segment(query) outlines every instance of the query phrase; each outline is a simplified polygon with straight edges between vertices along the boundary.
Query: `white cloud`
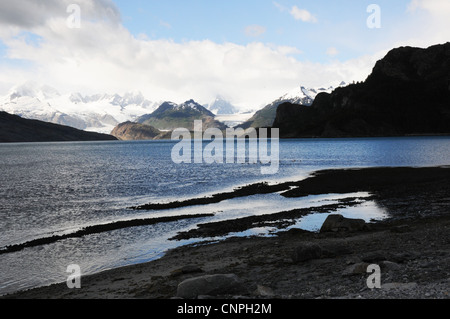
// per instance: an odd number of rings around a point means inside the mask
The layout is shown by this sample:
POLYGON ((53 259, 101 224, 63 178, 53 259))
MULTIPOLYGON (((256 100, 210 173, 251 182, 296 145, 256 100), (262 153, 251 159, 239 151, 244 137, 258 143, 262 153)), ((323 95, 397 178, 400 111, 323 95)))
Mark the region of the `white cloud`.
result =
POLYGON ((279 3, 274 1, 273 3, 276 8, 281 12, 284 12, 288 10, 288 8, 283 5, 279 3))
POLYGON ((440 43, 444 43, 450 40, 450 0, 411 0, 407 7, 407 11, 412 19, 414 21, 401 30, 399 37, 404 38, 400 41, 408 45, 419 46, 424 47, 440 43))
POLYGON ((283 55, 289 56, 287 55, 298 55, 303 53, 304 52, 298 49, 298 48, 287 46, 277 46, 271 45, 270 47, 283 55))
POLYGON ((161 20, 159 21, 159 25, 167 29, 172 29, 172 25, 169 23, 165 21, 161 20))
POLYGON ((317 18, 307 10, 298 8, 297 6, 293 6, 291 9, 290 13, 296 20, 300 20, 304 22, 308 22, 315 23, 317 22, 317 18))
POLYGON ((262 35, 266 32, 266 28, 264 26, 256 25, 249 25, 251 26, 247 26, 244 31, 247 36, 252 37, 258 37, 262 35))
MULTIPOLYGON (((31 28, 45 25, 49 20, 68 17, 67 9, 71 4, 75 4, 73 0, 47 0, 43 1, 27 0, 16 0, 12 1, 0 1, 0 25, 5 25, 23 28, 31 28)), ((80 7, 82 16, 86 19, 93 20, 102 20, 112 22, 118 24, 121 20, 120 13, 117 8, 111 0, 77 0, 76 4, 80 7)))
MULTIPOLYGON (((233 102, 245 109, 255 109, 277 98, 290 89, 299 85, 312 86, 322 86, 337 84, 341 81, 364 80, 370 72, 376 60, 371 56, 345 62, 334 61, 328 64, 311 63, 297 60, 293 55, 301 54, 301 48, 265 44, 258 42, 242 45, 231 43, 216 43, 208 40, 200 41, 190 41, 178 43, 170 40, 153 40, 143 36, 134 36, 117 21, 118 15, 111 11, 108 20, 103 13, 96 19, 83 20, 80 29, 71 29, 67 27, 65 14, 50 17, 32 24, 8 23, 6 19, 0 20, 7 27, 18 28, 14 34, 6 32, 0 34, 0 38, 7 48, 5 57, 14 63, 7 64, 3 63, 0 75, 0 88, 32 80, 53 86, 63 93, 78 91, 85 94, 96 93, 120 93, 128 91, 140 90, 149 99, 154 101, 167 100, 181 102, 193 98, 202 103, 210 101, 218 94, 230 97, 233 102), (39 39, 37 43, 17 34, 17 30, 26 31, 39 39), (13 78, 17 82, 11 84, 13 78)), ((92 1, 97 4, 106 4, 105 15, 110 1, 92 1)), ((253 28, 254 35, 263 29, 253 28)))
POLYGON ((358 79, 366 77, 374 61, 370 61, 363 67, 352 68, 352 63, 336 63, 325 65, 298 61, 290 55, 301 53, 297 48, 284 46, 278 47, 256 42, 244 46, 231 43, 218 44, 211 41, 193 41, 178 43, 168 40, 151 40, 132 37, 125 28, 113 28, 98 24, 86 25, 76 32, 62 27, 64 21, 60 21, 61 27, 58 35, 55 28, 47 34, 42 33, 46 41, 39 46, 34 46, 21 39, 10 39, 7 43, 10 57, 31 61, 36 66, 32 69, 11 70, 0 75, 0 82, 9 81, 8 74, 14 73, 16 78, 37 80, 55 87, 61 91, 78 91, 89 93, 118 93, 133 90, 140 90, 152 101, 169 100, 180 102, 193 98, 202 103, 210 100, 218 94, 230 96, 233 102, 247 108, 257 108, 285 93, 288 89, 302 84, 306 86, 322 86, 334 81, 358 79), (63 46, 60 38, 65 39, 63 46))
POLYGON ((332 56, 333 57, 339 54, 339 52, 335 47, 331 47, 327 49, 326 53, 328 56, 332 56))
POLYGON ((450 1, 446 0, 412 0, 409 4, 408 6, 408 10, 412 12, 419 10, 425 10, 435 15, 445 15, 447 16, 447 18, 450 13, 450 1))

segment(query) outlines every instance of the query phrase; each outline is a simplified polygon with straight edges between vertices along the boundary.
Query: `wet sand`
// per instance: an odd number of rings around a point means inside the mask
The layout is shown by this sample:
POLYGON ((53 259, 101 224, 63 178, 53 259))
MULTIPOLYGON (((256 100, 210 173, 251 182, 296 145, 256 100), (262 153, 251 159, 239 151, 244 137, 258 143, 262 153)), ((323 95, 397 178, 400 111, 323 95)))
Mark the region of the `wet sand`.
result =
MULTIPOLYGON (((369 192, 372 200, 388 212, 390 217, 384 221, 374 222, 359 231, 309 232, 297 229, 281 232, 271 238, 231 238, 222 242, 187 246, 171 250, 162 258, 148 263, 111 270, 98 274, 81 278, 82 289, 69 289, 65 283, 17 293, 3 298, 30 299, 169 299, 177 296, 178 285, 186 279, 215 274, 235 274, 243 285, 232 294, 215 295, 202 298, 308 299, 321 298, 387 298, 398 299, 417 298, 424 299, 431 298, 448 299, 450 284, 450 167, 435 168, 382 168, 322 171, 281 191, 284 197, 297 197, 315 194, 369 192), (313 244, 321 248, 324 253, 304 261, 294 260, 293 253, 304 244, 313 244), (367 267, 371 264, 380 265, 382 288, 370 290, 367 285, 367 267)), ((206 235, 232 232, 237 228, 242 229, 277 222, 280 229, 286 226, 281 221, 298 219, 312 211, 297 210, 290 212, 279 212, 256 219, 204 224, 192 232, 178 234, 183 238, 202 237, 201 232, 206 235)), ((333 212, 335 207, 324 207, 322 212, 333 212)), ((338 205, 353 205, 354 201, 350 199, 338 205)))

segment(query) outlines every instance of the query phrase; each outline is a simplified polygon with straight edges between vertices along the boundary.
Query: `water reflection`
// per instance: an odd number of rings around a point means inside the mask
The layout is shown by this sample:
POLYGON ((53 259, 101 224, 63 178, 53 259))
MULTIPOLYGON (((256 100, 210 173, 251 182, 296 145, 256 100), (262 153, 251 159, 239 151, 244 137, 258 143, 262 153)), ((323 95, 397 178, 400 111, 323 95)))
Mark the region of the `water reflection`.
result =
MULTIPOLYGON (((101 142, 77 143, 0 144, 0 173, 2 177, 0 216, 0 247, 59 233, 69 232, 82 227, 126 219, 205 213, 215 213, 214 217, 196 221, 189 220, 142 227, 125 229, 68 240, 4 255, 0 259, 0 294, 16 290, 65 280, 67 264, 80 264, 84 273, 91 273, 119 266, 142 262, 160 257, 166 250, 195 240, 176 242, 167 240, 180 232, 195 228, 197 224, 250 216, 269 214, 305 207, 317 207, 337 202, 345 196, 362 197, 360 205, 334 211, 350 218, 379 219, 387 214, 370 200, 364 200, 368 194, 325 195, 296 199, 287 199, 277 194, 259 195, 226 201, 217 204, 154 212, 136 212, 126 208, 152 202, 165 202, 214 194, 263 180, 272 183, 301 180, 315 170, 334 168, 387 166, 435 166, 448 164, 450 149, 450 137, 355 139, 305 139, 280 141, 280 169, 278 175, 261 177, 259 165, 240 164, 222 165, 175 165, 171 160, 172 142, 101 142)), ((317 231, 327 214, 312 214, 297 221, 294 227, 317 231)), ((271 234, 275 229, 269 227, 228 235, 271 234)))

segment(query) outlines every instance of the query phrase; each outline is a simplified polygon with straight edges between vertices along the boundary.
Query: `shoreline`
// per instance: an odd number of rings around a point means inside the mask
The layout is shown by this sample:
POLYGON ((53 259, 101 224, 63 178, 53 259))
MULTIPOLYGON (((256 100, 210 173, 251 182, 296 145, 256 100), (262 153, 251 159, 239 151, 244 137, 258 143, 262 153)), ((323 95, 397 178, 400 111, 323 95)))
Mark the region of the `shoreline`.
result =
MULTIPOLYGON (((395 138, 434 137, 450 137, 450 133, 414 133, 412 134, 386 135, 363 135, 343 136, 331 137, 309 136, 287 137, 280 137, 279 140, 293 140, 297 139, 312 140, 318 140, 322 139, 324 140, 355 139, 362 139, 395 138)), ((169 138, 165 139, 135 140, 122 140, 117 138, 113 140, 95 140, 83 141, 79 140, 71 141, 42 141, 28 142, 18 141, 12 142, 6 141, 0 142, 0 145, 25 144, 52 143, 60 144, 67 143, 83 143, 98 142, 102 143, 133 142, 141 143, 152 142, 162 142, 173 141, 174 143, 178 142, 169 138)), ((98 132, 84 131, 86 132, 96 133, 98 132)), ((104 133, 97 133, 100 134, 106 134, 104 133)))
MULTIPOLYGON (((82 289, 71 290, 63 283, 16 293, 0 297, 6 299, 167 299, 176 297, 178 285, 186 279, 207 275, 235 274, 246 287, 232 295, 219 295, 225 298, 237 296, 259 299, 368 298, 449 298, 450 288, 450 167, 431 167, 426 168, 376 168, 317 171, 313 176, 296 183, 296 187, 284 193, 285 197, 300 197, 310 194, 334 191, 346 193, 350 190, 369 191, 373 200, 389 212, 390 217, 383 221, 370 223, 368 228, 353 232, 314 233, 297 229, 281 232, 272 237, 231 238, 217 243, 184 246, 170 250, 162 257, 151 262, 114 269, 81 278, 82 289), (304 262, 294 262, 292 255, 295 250, 306 243, 318 245, 329 253, 304 262), (366 270, 369 263, 381 264, 383 289, 369 290, 366 285, 368 275, 366 270)), ((211 223, 206 226, 212 233, 229 232, 236 220, 216 224, 211 223)), ((283 220, 287 217, 274 214, 266 216, 274 222, 283 220)), ((246 227, 251 227, 255 221, 250 221, 246 227)))

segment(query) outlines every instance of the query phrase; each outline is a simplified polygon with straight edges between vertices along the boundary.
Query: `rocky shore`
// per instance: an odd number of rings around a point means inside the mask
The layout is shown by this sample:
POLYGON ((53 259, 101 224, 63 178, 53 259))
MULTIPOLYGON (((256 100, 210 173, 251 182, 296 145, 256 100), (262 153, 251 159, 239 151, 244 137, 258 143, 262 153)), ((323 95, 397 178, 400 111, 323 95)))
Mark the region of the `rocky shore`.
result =
MULTIPOLYGON (((300 196, 305 193, 309 185, 319 193, 318 185, 322 184, 329 188, 333 183, 326 183, 327 179, 335 179, 339 176, 344 191, 353 190, 370 191, 374 200, 389 212, 390 218, 380 222, 366 223, 359 220, 350 220, 332 214, 320 232, 309 232, 297 229, 281 232, 272 237, 233 238, 220 242, 181 247, 170 251, 162 258, 148 263, 121 268, 81 278, 81 289, 68 289, 65 283, 18 293, 3 297, 15 299, 119 299, 226 298, 277 299, 449 299, 450 281, 450 168, 438 168, 412 169, 343 170, 320 173, 290 191, 289 196, 300 196), (374 266, 380 269, 380 286, 370 290, 367 283, 372 281, 374 266)), ((227 225, 208 225, 208 230, 218 227, 223 230, 227 225)))

